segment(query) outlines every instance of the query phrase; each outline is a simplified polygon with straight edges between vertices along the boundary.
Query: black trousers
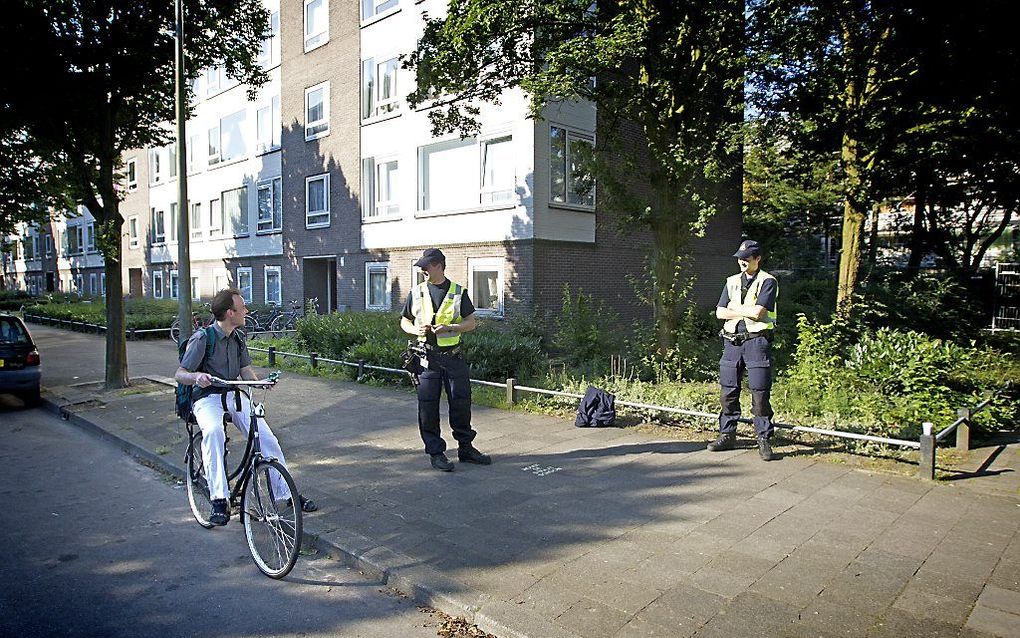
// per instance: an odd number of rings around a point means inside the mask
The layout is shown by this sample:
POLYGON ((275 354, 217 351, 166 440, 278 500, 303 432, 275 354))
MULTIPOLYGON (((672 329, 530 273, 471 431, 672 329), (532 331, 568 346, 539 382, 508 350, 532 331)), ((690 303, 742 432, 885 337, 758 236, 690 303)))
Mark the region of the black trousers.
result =
POLYGON ((770 340, 763 336, 749 338, 738 346, 723 338, 724 349, 720 364, 721 405, 720 433, 735 433, 737 426, 737 420, 741 415, 740 399, 741 385, 741 378, 746 369, 749 387, 752 397, 752 420, 756 435, 770 437, 774 429, 772 422, 773 412, 770 402, 770 394, 772 383, 772 361, 770 340))
POLYGON ((449 404, 450 423, 454 437, 460 446, 470 444, 477 434, 471 427, 471 391, 468 368, 462 356, 441 354, 436 352, 430 352, 428 356, 429 367, 420 374, 417 392, 419 429, 427 454, 436 454, 446 451, 447 445, 440 432, 440 404, 441 392, 445 388, 449 404))

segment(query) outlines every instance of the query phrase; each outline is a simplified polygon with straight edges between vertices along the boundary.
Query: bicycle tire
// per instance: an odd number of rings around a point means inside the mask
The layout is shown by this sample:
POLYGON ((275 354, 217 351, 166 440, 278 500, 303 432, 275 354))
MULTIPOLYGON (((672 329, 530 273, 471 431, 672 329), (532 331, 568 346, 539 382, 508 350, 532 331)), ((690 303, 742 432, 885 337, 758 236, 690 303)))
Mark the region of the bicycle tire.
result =
POLYGON ((172 323, 169 330, 169 335, 171 340, 176 344, 179 342, 180 328, 180 324, 179 319, 175 319, 172 323))
POLYGON ((261 331, 261 327, 256 320, 249 315, 245 315, 244 328, 245 336, 249 338, 256 332, 261 331))
POLYGON ((281 579, 289 573, 296 562, 300 550, 303 528, 302 513, 297 488, 288 471, 277 460, 263 460, 257 462, 252 473, 247 479, 242 497, 240 514, 250 552, 258 568, 266 575, 275 579, 281 579), (274 474, 284 481, 290 493, 290 498, 279 498, 273 486, 274 474))
POLYGON ((186 487, 190 506, 194 517, 201 526, 208 529, 214 526, 208 519, 211 509, 211 501, 207 484, 204 474, 204 467, 202 457, 202 431, 196 431, 190 440, 186 455, 187 467, 186 487))
POLYGON ((287 314, 283 314, 276 317, 270 325, 270 330, 274 337, 280 332, 287 330, 293 330, 295 326, 295 318, 287 314))

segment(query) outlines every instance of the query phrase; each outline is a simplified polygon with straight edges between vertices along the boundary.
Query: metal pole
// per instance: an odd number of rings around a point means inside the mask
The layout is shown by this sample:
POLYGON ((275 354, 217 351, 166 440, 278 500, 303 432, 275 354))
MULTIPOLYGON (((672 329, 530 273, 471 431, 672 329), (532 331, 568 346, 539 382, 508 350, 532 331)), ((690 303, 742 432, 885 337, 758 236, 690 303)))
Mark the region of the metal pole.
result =
POLYGON ((515 392, 516 378, 507 378, 506 383, 506 402, 508 406, 513 406, 515 399, 515 392))
POLYGON ((923 433, 920 438, 920 456, 918 472, 918 477, 927 480, 934 480, 935 476, 935 454, 936 442, 933 432, 933 424, 929 422, 922 423, 923 433))
POLYGON ((177 227, 178 251, 178 289, 180 340, 187 340, 192 334, 192 296, 190 258, 190 235, 187 185, 186 138, 186 123, 187 95, 185 83, 184 19, 183 0, 175 0, 175 59, 177 159, 177 208, 178 212, 177 227))
POLYGON ((962 420, 956 430, 956 449, 962 451, 966 451, 970 450, 970 426, 972 415, 972 410, 968 408, 962 408, 958 410, 958 417, 962 420))

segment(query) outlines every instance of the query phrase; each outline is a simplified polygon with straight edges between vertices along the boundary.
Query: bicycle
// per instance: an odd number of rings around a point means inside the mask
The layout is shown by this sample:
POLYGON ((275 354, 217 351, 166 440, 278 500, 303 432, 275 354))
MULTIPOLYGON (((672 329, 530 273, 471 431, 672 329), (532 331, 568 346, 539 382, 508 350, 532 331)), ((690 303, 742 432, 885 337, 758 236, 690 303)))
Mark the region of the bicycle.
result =
MULTIPOLYGON (((257 420, 265 417, 264 402, 256 402, 248 388, 263 388, 267 391, 276 384, 280 373, 275 371, 262 381, 229 381, 213 377, 213 385, 235 389, 249 401, 251 420, 243 455, 236 467, 229 464, 229 436, 224 453, 229 492, 228 499, 231 509, 238 509, 252 559, 263 574, 275 579, 281 579, 289 573, 296 562, 301 544, 303 525, 299 494, 292 476, 277 459, 262 457, 259 441, 257 420), (273 486, 280 486, 281 482, 286 485, 289 496, 285 496, 273 486)), ((190 507, 197 522, 204 528, 214 527, 209 518, 211 500, 202 460, 202 434, 193 416, 186 421, 189 441, 185 457, 187 472, 186 484, 190 507)), ((232 422, 229 413, 224 413, 224 429, 232 422)))
POLYGON ((290 310, 277 314, 272 320, 269 326, 269 330, 273 337, 277 337, 280 332, 296 330, 296 320, 301 316, 301 303, 296 299, 290 301, 290 310))
MULTIPOLYGON (((192 311, 192 333, 196 332, 206 326, 211 324, 214 319, 210 316, 208 322, 202 322, 200 311, 192 311)), ((172 341, 177 345, 179 341, 180 329, 180 319, 175 319, 172 323, 169 329, 169 334, 172 341)), ((204 305, 206 311, 211 312, 209 304, 204 305)))

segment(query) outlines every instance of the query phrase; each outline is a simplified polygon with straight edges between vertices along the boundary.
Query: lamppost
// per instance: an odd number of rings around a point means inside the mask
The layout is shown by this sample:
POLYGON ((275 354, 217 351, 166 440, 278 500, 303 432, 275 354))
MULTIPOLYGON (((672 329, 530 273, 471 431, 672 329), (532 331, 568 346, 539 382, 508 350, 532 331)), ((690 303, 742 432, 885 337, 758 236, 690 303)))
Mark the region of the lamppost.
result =
POLYGON ((183 0, 175 0, 175 84, 177 170, 177 206, 178 214, 177 225, 178 247, 178 298, 179 306, 178 317, 180 329, 179 339, 185 341, 192 335, 192 294, 190 260, 190 238, 187 182, 186 139, 185 135, 186 123, 187 95, 185 83, 184 18, 183 0))

